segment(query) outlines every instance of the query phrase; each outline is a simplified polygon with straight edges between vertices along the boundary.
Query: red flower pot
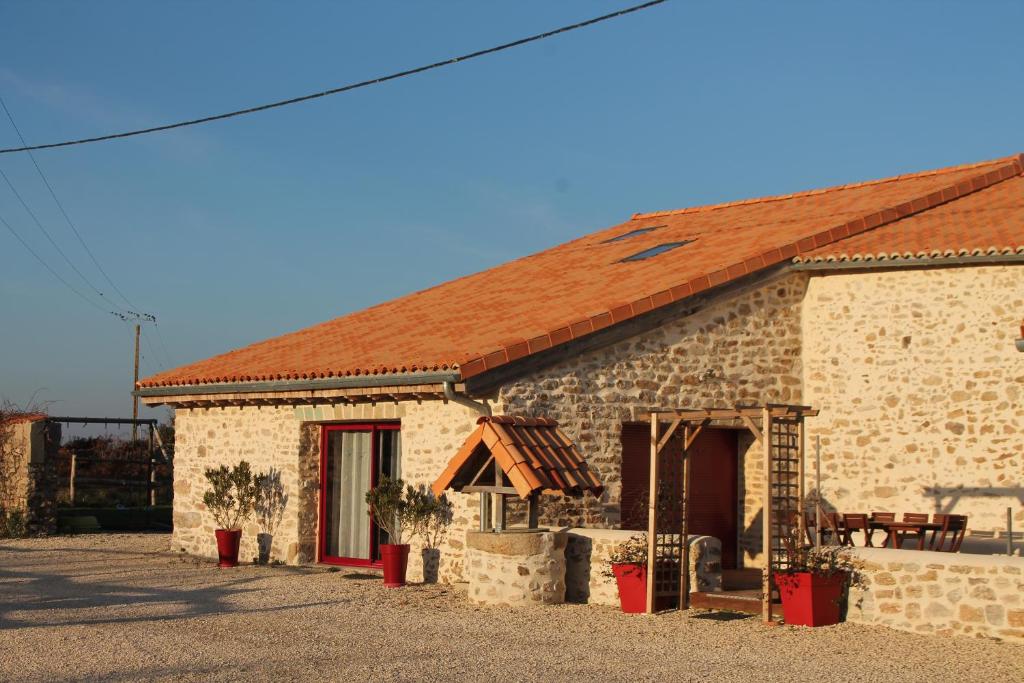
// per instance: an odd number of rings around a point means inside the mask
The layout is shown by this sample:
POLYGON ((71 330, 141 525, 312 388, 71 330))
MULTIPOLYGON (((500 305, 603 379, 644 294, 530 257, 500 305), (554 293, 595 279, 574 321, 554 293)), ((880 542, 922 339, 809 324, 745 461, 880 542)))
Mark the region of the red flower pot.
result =
POLYGON ((231 567, 236 567, 238 563, 239 548, 242 531, 239 529, 217 529, 215 532, 217 543, 219 559, 218 566, 226 568, 231 567))
POLYGON ((836 624, 840 619, 840 605, 847 576, 846 572, 838 572, 828 575, 815 574, 810 572, 789 573, 775 574, 774 578, 781 597, 785 623, 790 625, 821 626, 836 624))
POLYGON ((644 564, 634 564, 616 563, 612 565, 612 570, 615 576, 618 588, 621 610, 625 613, 646 613, 647 570, 644 564))
POLYGON ((406 576, 410 546, 406 544, 397 545, 393 544, 380 544, 380 550, 384 574, 384 587, 395 588, 406 585, 406 576))

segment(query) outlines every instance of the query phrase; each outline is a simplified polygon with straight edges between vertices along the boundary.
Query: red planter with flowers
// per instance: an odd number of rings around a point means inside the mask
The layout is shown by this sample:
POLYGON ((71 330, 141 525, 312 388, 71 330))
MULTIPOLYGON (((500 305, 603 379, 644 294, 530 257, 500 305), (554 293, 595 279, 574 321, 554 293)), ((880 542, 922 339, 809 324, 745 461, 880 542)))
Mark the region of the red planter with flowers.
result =
POLYGON ((781 573, 774 576, 782 601, 784 620, 787 625, 820 626, 833 625, 840 621, 841 602, 848 577, 846 572, 840 571, 824 574, 802 571, 804 572, 781 573))
POLYGON ((611 567, 617 583, 621 608, 624 613, 644 613, 646 609, 647 571, 645 564, 627 563, 613 563, 611 567))

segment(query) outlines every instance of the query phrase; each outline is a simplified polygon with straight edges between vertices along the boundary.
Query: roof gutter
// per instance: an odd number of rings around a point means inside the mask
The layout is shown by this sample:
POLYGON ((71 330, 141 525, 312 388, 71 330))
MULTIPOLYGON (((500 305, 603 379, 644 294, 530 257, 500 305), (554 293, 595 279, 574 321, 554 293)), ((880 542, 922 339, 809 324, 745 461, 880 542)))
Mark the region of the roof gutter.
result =
POLYGON ((445 380, 443 384, 444 395, 446 399, 455 403, 472 409, 484 416, 491 417, 492 413, 491 407, 487 403, 474 401, 464 394, 460 394, 455 391, 453 381, 445 380))
POLYGON ((413 373, 352 376, 326 379, 262 381, 181 385, 137 388, 132 394, 141 398, 175 396, 188 394, 197 395, 306 391, 428 384, 454 383, 461 380, 459 372, 430 372, 428 373, 413 373))

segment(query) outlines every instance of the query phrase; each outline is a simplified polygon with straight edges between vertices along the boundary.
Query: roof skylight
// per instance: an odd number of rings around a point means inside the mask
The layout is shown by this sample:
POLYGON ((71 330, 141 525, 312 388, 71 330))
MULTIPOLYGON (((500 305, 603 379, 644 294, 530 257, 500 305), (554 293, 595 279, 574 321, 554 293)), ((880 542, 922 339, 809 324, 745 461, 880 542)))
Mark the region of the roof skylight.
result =
POLYGON ((695 240, 691 239, 676 242, 664 243, 647 249, 622 259, 621 262, 628 262, 645 260, 693 242, 695 240))
POLYGON ((648 227, 636 229, 609 239, 604 240, 602 243, 608 243, 621 241, 650 232, 660 227, 665 227, 663 226, 651 226, 653 227, 648 227))

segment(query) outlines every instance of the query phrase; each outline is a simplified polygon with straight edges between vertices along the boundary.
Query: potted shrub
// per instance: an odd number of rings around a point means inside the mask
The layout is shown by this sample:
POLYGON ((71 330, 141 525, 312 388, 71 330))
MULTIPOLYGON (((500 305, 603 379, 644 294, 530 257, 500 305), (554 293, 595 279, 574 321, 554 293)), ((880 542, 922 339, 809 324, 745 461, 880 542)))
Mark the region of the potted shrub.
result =
POLYGON ((413 512, 411 502, 415 494, 413 487, 406 487, 402 480, 382 477, 378 485, 367 492, 365 498, 369 508, 367 513, 372 514, 377 524, 386 532, 389 542, 379 545, 384 573, 384 586, 392 589, 406 585, 409 545, 403 542, 405 529, 411 525, 413 512))
POLYGON ((847 585, 855 580, 856 574, 851 564, 841 556, 839 547, 818 548, 803 546, 799 544, 790 544, 790 567, 773 575, 782 603, 784 620, 787 625, 820 626, 833 625, 840 621, 842 604, 847 585))
POLYGON ((605 575, 616 579, 621 609, 625 613, 642 613, 646 611, 647 571, 647 539, 645 534, 637 534, 615 547, 609 557, 610 572, 606 570, 605 575))
POLYGON ((288 500, 281 478, 281 471, 271 468, 268 472, 255 475, 255 497, 253 503, 253 509, 259 529, 257 536, 257 555, 254 561, 259 564, 267 564, 270 560, 273 541, 273 536, 281 522, 288 500))
POLYGON ((203 502, 210 511, 218 527, 215 531, 217 542, 220 567, 237 567, 242 524, 252 513, 257 494, 257 482, 247 461, 241 461, 230 469, 224 465, 217 468, 207 468, 204 474, 211 487, 204 493, 203 502))
POLYGON ((423 546, 421 551, 424 583, 436 583, 438 579, 440 553, 439 546, 443 542, 453 518, 453 506, 444 494, 436 498, 432 491, 424 485, 410 492, 410 517, 413 529, 412 536, 422 538, 423 546))

